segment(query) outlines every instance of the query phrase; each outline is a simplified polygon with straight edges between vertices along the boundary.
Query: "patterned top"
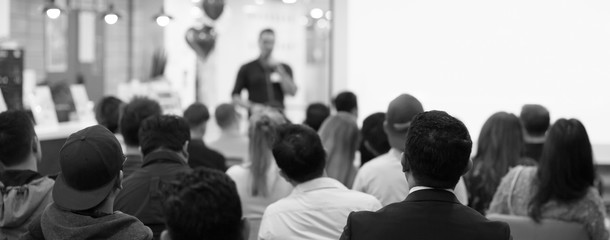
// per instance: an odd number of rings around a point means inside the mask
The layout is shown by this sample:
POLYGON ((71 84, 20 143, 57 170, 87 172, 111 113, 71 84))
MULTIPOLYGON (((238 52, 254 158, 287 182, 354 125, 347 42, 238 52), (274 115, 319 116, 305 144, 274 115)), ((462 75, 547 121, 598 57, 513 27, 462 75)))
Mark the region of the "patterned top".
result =
MULTIPOLYGON (((591 187, 585 196, 580 200, 569 203, 560 203, 552 200, 541 207, 541 218, 561 220, 569 222, 575 222, 583 224, 591 240, 608 240, 609 234, 605 227, 604 220, 606 216, 603 202, 596 189, 591 187)), ((536 184, 532 184, 536 177, 537 167, 531 167, 517 166, 511 170, 502 180, 492 201, 488 213, 495 213, 528 216, 528 206, 530 201, 535 193, 536 184)))

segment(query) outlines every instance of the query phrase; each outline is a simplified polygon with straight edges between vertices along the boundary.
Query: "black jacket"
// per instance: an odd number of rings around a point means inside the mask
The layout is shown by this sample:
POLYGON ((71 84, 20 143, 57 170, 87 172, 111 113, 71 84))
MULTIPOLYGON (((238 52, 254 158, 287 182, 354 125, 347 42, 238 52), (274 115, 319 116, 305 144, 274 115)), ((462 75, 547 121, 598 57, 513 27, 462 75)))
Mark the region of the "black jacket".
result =
POLYGON ((410 193, 405 201, 391 204, 375 212, 364 211, 350 213, 341 240, 382 239, 387 240, 400 239, 435 240, 439 239, 490 240, 499 240, 510 239, 510 229, 506 223, 490 221, 476 211, 459 203, 454 194, 444 190, 429 189, 410 193))
POLYGON ((127 178, 123 182, 123 188, 115 200, 114 209, 137 218, 147 226, 151 228, 155 239, 159 238, 160 234, 165 228, 165 219, 163 214, 162 205, 164 199, 160 191, 162 183, 173 180, 178 173, 192 170, 186 163, 183 157, 174 152, 170 151, 161 150, 150 153, 144 157, 142 167, 134 172, 127 178))

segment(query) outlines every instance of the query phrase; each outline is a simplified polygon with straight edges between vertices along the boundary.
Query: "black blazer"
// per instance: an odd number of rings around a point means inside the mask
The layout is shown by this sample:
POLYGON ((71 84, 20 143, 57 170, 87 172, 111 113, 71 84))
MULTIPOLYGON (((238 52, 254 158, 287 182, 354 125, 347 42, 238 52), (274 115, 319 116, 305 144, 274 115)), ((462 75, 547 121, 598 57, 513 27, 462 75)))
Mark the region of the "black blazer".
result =
POLYGON ((414 192, 407 197, 404 201, 388 205, 376 212, 363 211, 359 212, 352 212, 349 216, 340 240, 381 239, 404 239, 427 240, 452 239, 477 240, 489 239, 494 240, 511 239, 509 226, 505 223, 490 221, 476 211, 459 203, 454 194, 444 190, 427 189, 414 192))

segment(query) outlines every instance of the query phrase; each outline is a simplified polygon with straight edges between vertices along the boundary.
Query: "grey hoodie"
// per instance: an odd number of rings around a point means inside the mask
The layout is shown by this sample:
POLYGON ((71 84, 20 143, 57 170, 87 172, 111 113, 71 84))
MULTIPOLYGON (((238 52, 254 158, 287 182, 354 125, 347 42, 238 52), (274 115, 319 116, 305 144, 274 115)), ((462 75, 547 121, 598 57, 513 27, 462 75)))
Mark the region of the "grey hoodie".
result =
POLYGON ((27 231, 27 227, 33 219, 40 216, 45 208, 52 200, 52 189, 54 185, 54 180, 44 177, 33 171, 27 170, 8 170, 4 171, 0 171, 0 240, 11 240, 18 239, 19 236, 27 231))
POLYGON ((41 217, 33 221, 29 228, 29 232, 20 239, 69 239, 73 240, 88 239, 120 239, 147 240, 152 239, 152 231, 136 218, 118 211, 111 214, 99 217, 94 217, 78 214, 58 208, 55 204, 51 204, 45 210, 41 217))

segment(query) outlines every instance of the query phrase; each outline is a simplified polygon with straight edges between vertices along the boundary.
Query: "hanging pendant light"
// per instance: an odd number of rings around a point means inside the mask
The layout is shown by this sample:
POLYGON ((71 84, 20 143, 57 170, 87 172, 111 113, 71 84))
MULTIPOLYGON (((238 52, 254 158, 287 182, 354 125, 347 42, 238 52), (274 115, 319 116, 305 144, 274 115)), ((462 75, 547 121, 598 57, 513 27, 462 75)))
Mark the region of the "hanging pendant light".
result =
POLYGON ((171 21, 173 18, 173 17, 165 13, 163 5, 160 12, 153 17, 155 21, 159 26, 164 27, 168 25, 171 21))
POLYGON ((48 0, 45 4, 43 8, 43 12, 51 19, 57 19, 61 14, 63 10, 56 5, 54 0, 48 0))
POLYGON ((114 9, 114 5, 113 4, 109 4, 107 9, 102 15, 104 20, 107 24, 112 25, 116 23, 121 17, 119 13, 114 9))

